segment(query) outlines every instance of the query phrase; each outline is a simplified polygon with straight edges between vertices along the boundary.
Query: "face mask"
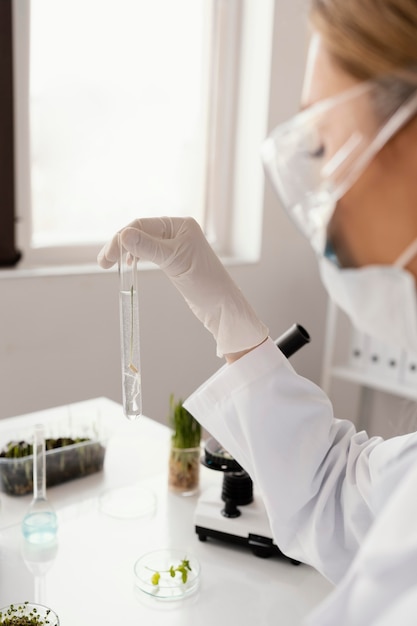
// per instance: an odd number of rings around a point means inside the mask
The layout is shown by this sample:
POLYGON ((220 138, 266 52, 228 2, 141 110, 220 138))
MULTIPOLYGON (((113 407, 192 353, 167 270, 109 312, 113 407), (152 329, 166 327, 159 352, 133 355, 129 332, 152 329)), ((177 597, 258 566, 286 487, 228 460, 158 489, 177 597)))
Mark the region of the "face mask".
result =
POLYGON ((308 240, 319 255, 326 255, 327 228, 337 202, 353 185, 373 158, 389 140, 417 112, 417 89, 398 98, 383 98, 386 106, 375 117, 374 104, 382 99, 381 94, 395 90, 382 89, 379 81, 365 81, 330 98, 318 102, 275 129, 262 145, 261 152, 265 168, 287 214, 308 240))
POLYGON ((399 98, 387 99, 387 94, 397 93, 398 79, 387 77, 380 81, 365 81, 328 99, 322 100, 276 128, 262 145, 262 157, 265 168, 288 215, 310 242, 319 257, 321 276, 330 296, 348 315, 358 329, 376 338, 417 354, 417 297, 413 276, 403 268, 417 252, 417 242, 406 251, 394 266, 372 266, 359 269, 339 269, 336 257, 328 244, 327 229, 338 201, 356 181, 372 159, 398 130, 417 112, 417 90, 405 91, 399 98), (383 101, 383 108, 376 105, 383 101))
POLYGON ((417 295, 414 276, 403 268, 417 253, 417 240, 415 240, 400 257, 393 266, 368 266, 356 269, 343 269, 338 267, 327 258, 322 257, 319 262, 321 278, 331 299, 347 314, 357 329, 385 343, 412 353, 417 354, 417 295))
POLYGON ((381 96, 381 84, 377 81, 367 81, 310 107, 275 129, 262 145, 262 156, 265 168, 290 218, 307 238, 318 255, 322 280, 330 296, 347 314, 356 328, 384 342, 417 354, 417 296, 413 276, 403 268, 417 252, 417 242, 412 245, 393 266, 371 266, 358 269, 339 269, 336 258, 328 244, 327 229, 338 201, 355 182, 375 155, 417 111, 417 90, 393 102, 378 116, 379 124, 368 124, 369 117, 359 114, 368 110, 369 104, 378 102, 381 96))

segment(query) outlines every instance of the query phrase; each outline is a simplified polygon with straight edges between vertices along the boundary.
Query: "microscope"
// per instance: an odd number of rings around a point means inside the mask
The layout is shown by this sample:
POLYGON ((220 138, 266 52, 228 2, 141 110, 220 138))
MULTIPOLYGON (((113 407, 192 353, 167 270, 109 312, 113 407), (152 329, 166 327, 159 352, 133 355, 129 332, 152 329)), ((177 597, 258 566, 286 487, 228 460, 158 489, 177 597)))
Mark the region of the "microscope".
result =
MULTIPOLYGON (((222 446, 216 439, 210 437, 205 445, 202 463, 210 469, 223 472, 222 490, 219 495, 217 487, 210 487, 201 494, 195 512, 195 529, 200 541, 205 541, 209 538, 248 547, 254 555, 263 558, 278 555, 296 565, 300 563, 284 555, 273 541, 267 514, 261 498, 257 495, 251 477, 222 446)), ((300 324, 295 324, 276 340, 277 347, 288 358, 310 341, 310 336, 300 324)))

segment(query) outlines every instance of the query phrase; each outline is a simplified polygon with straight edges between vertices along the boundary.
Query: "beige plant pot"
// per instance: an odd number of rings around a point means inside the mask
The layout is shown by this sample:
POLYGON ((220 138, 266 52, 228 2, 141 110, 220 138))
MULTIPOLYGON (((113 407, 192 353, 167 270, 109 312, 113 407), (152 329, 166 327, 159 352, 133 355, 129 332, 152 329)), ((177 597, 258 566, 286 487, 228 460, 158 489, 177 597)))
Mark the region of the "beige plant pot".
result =
POLYGON ((200 446, 191 448, 179 448, 171 447, 169 461, 169 477, 168 481, 170 490, 181 495, 194 495, 198 490, 199 486, 200 464, 200 457, 201 453, 200 446))

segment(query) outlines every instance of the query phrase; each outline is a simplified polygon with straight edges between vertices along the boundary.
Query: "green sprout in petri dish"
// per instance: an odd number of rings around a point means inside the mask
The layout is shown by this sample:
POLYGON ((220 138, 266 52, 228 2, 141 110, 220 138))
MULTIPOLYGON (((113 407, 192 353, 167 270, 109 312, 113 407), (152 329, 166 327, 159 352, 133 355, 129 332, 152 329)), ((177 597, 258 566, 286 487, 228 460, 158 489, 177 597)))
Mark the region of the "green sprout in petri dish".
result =
POLYGON ((0 624, 3 626, 47 626, 51 623, 48 617, 52 610, 48 609, 47 608, 45 617, 41 617, 38 613, 36 606, 32 606, 29 612, 27 611, 29 603, 25 602, 20 605, 11 604, 7 609, 0 612, 0 624))
POLYGON ((156 570, 150 570, 154 572, 151 577, 151 582, 155 587, 159 584, 161 576, 164 573, 169 574, 171 578, 175 578, 179 573, 183 584, 187 583, 188 577, 188 572, 192 570, 188 559, 184 558, 177 566, 171 565, 169 569, 160 571, 156 570))

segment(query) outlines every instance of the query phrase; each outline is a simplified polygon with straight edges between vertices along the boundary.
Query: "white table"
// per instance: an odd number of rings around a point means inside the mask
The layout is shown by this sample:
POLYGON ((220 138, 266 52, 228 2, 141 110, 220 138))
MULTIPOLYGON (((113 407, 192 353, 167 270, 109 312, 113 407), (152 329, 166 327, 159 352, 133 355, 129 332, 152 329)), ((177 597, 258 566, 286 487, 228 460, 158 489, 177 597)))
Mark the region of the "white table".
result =
MULTIPOLYGON (((58 549, 42 576, 31 573, 23 560, 20 522, 31 500, 29 496, 8 496, 1 493, 0 530, 0 606, 25 600, 41 602, 53 608, 60 615, 61 626, 132 626, 137 624, 174 626, 228 624, 267 626, 278 624, 289 626, 302 624, 304 618, 331 590, 331 585, 314 570, 306 565, 295 566, 277 557, 262 559, 255 556, 246 548, 212 540, 200 543, 194 529, 193 514, 199 496, 183 497, 170 493, 167 488, 167 471, 170 431, 164 426, 145 417, 133 424, 123 417, 120 405, 103 398, 69 406, 72 413, 99 414, 110 430, 105 464, 103 472, 48 489, 48 497, 57 512, 59 521, 58 549), (201 566, 201 582, 199 591, 185 600, 166 603, 150 598, 135 588, 133 570, 134 562, 146 552, 167 547, 178 548, 197 557, 201 566), (146 488, 155 493, 157 505, 153 516, 133 519, 120 519, 106 515, 100 510, 100 497, 107 489, 136 484, 146 488)), ((4 433, 12 427, 48 421, 69 408, 61 407, 28 415, 0 421, 0 444, 4 443, 4 433)), ((202 467, 200 484, 201 490, 218 483, 220 496, 222 474, 202 467)))

